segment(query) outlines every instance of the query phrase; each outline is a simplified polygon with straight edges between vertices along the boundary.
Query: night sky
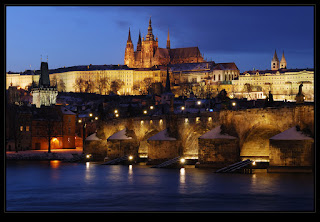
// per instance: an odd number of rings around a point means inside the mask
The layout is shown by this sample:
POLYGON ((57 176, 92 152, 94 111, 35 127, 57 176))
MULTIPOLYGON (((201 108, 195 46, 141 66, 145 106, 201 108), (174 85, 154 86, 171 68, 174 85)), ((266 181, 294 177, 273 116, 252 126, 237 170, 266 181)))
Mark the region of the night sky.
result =
POLYGON ((40 69, 40 60, 42 54, 42 62, 48 60, 50 69, 66 66, 83 65, 123 64, 129 26, 135 50, 140 29, 142 36, 146 36, 150 15, 152 20, 153 34, 158 37, 159 47, 165 48, 168 28, 170 32, 171 48, 198 46, 205 59, 217 62, 235 62, 241 72, 254 68, 262 70, 269 69, 275 48, 280 61, 283 50, 287 61, 288 68, 312 68, 314 59, 314 13, 313 6, 184 6, 125 6, 6 6, 6 71, 14 71, 18 72, 30 69, 40 69))

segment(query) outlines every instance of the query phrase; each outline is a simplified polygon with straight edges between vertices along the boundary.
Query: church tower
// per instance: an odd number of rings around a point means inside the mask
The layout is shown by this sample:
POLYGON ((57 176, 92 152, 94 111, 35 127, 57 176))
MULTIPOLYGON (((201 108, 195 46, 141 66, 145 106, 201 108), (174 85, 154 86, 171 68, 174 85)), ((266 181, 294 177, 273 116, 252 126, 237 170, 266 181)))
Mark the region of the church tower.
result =
POLYGON ((273 58, 271 62, 271 70, 278 70, 279 68, 279 60, 277 56, 276 49, 273 57, 273 58))
POLYGON ((135 66, 134 65, 134 48, 131 38, 130 27, 129 30, 128 38, 125 51, 124 64, 128 66, 129 67, 135 66))
POLYGON ((138 40, 137 47, 136 51, 141 51, 142 41, 141 43, 141 38, 140 29, 139 31, 139 35, 138 40))
POLYGON ((144 41, 142 41, 142 50, 141 48, 142 54, 142 60, 143 58, 142 64, 143 62, 142 67, 144 67, 149 68, 153 66, 153 58, 155 53, 158 48, 158 42, 157 38, 156 41, 152 32, 151 17, 150 17, 148 29, 148 33, 144 41))
POLYGON ((166 48, 169 49, 170 49, 170 42, 169 29, 168 30, 167 43, 166 48))
POLYGON ((286 69, 287 68, 287 64, 284 54, 284 50, 282 56, 280 63, 280 69, 286 69))

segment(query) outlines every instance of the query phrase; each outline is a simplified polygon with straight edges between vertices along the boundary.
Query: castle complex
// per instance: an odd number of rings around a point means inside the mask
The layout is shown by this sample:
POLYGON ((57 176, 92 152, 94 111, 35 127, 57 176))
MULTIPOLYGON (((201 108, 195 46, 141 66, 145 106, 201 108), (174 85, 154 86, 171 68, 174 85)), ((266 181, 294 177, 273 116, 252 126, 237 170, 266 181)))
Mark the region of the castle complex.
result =
POLYGON ((131 68, 149 68, 158 65, 176 64, 185 63, 193 63, 204 62, 203 58, 198 47, 177 48, 171 49, 170 45, 170 41, 169 30, 168 31, 167 43, 166 48, 158 48, 158 38, 155 39, 152 31, 151 20, 150 16, 148 31, 146 38, 142 37, 142 41, 140 31, 136 50, 134 52, 134 46, 131 39, 130 27, 129 31, 127 43, 125 51, 124 64, 131 68))
MULTIPOLYGON (((212 61, 205 61, 198 47, 171 48, 169 30, 168 34, 166 48, 158 48, 158 38, 153 35, 150 17, 148 33, 144 39, 139 32, 138 41, 135 52, 131 37, 130 28, 125 50, 124 65, 81 65, 48 70, 48 63, 41 64, 41 70, 28 70, 19 73, 7 72, 6 77, 6 88, 13 86, 24 88, 31 87, 32 83, 40 81, 39 87, 33 89, 33 100, 37 107, 41 105, 48 105, 53 102, 56 91, 49 87, 51 82, 51 86, 55 85, 58 91, 71 92, 81 92, 107 94, 111 91, 111 82, 118 81, 121 85, 115 93, 122 95, 139 95, 148 93, 151 85, 164 89, 166 82, 167 68, 170 74, 171 89, 175 96, 188 96, 191 91, 198 97, 211 97, 223 89, 233 98, 264 99, 271 90, 274 100, 281 100, 294 101, 300 85, 303 84, 303 93, 306 101, 314 101, 314 68, 296 69, 288 69, 284 51, 280 62, 275 50, 271 63, 270 70, 251 70, 241 73, 234 62, 222 63, 216 63, 212 61), (42 84, 42 72, 48 73, 50 79, 44 81, 46 86, 42 84), (40 101, 53 101, 45 103, 40 101)), ((158 89, 156 95, 162 92, 158 89)))

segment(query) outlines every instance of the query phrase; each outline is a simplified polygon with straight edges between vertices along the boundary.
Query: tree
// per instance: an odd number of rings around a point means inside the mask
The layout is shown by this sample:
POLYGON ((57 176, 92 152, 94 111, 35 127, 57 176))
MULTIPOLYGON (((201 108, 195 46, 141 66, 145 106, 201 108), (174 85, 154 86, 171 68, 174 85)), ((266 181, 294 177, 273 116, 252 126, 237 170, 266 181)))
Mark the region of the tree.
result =
POLYGON ((252 92, 252 88, 251 84, 247 83, 245 83, 244 87, 244 91, 248 93, 248 98, 250 95, 249 93, 252 92))
POLYGON ((118 90, 119 92, 120 90, 124 85, 124 82, 122 80, 118 79, 114 80, 111 82, 110 88, 110 91, 114 93, 114 94, 118 94, 118 90))
POLYGON ((66 87, 64 82, 61 78, 58 83, 57 90, 60 92, 65 92, 66 91, 66 87))
POLYGON ((152 85, 152 78, 144 78, 143 82, 142 80, 144 91, 146 94, 150 94, 151 93, 152 85))
POLYGON ((185 96, 187 97, 192 90, 192 83, 191 83, 187 81, 186 81, 180 84, 180 86, 181 96, 185 96))
POLYGON ((105 77, 100 77, 96 80, 95 87, 101 95, 102 95, 104 91, 105 96, 107 92, 110 87, 110 79, 104 76, 105 77))
POLYGON ((88 79, 89 80, 84 80, 84 84, 83 82, 84 87, 84 91, 87 93, 93 93, 94 91, 95 86, 94 88, 94 82, 92 80, 88 79))
POLYGON ((79 91, 80 93, 83 92, 84 85, 84 81, 85 81, 83 78, 79 77, 78 76, 75 80, 74 87, 75 87, 75 91, 79 91))

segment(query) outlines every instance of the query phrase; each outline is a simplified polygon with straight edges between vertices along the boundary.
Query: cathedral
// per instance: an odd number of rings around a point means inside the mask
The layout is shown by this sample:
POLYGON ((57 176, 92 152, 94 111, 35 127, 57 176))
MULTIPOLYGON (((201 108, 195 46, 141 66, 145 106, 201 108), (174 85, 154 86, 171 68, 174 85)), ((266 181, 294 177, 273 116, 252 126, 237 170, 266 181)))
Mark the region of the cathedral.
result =
POLYGON ((129 31, 128 38, 125 51, 124 64, 131 68, 150 68, 156 65, 179 64, 182 63, 197 63, 205 61, 202 56, 198 47, 174 48, 170 48, 170 42, 169 29, 168 32, 167 43, 166 48, 158 48, 158 38, 155 39, 152 30, 151 21, 151 17, 150 17, 148 29, 148 32, 145 39, 142 36, 142 41, 140 31, 136 50, 134 52, 134 47, 131 38, 130 29, 129 27, 129 31))

